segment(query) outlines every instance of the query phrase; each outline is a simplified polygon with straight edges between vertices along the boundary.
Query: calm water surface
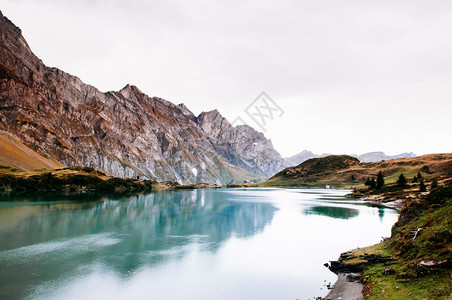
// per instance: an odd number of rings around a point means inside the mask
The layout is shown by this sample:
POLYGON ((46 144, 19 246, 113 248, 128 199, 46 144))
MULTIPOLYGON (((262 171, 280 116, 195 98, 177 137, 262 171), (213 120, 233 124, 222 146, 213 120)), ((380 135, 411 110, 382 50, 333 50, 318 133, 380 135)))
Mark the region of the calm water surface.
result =
POLYGON ((22 197, 4 196, 0 197, 0 299, 269 299, 307 299, 326 295, 325 282, 334 282, 337 277, 322 265, 338 256, 343 251, 379 242, 383 236, 390 236, 390 229, 399 214, 395 210, 367 206, 362 203, 344 198, 344 190, 263 189, 219 189, 189 191, 157 192, 146 195, 115 199, 92 195, 88 203, 81 195, 69 199, 43 195, 22 197))

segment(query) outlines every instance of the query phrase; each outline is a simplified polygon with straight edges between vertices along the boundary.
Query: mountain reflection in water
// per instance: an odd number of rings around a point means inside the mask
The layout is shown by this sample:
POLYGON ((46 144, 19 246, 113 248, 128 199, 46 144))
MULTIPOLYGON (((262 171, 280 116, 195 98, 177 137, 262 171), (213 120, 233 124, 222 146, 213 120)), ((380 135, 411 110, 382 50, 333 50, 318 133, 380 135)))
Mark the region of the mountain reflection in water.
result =
POLYGON ((344 207, 332 206, 315 206, 307 209, 303 212, 307 215, 319 215, 326 216, 334 218, 343 219, 349 219, 358 216, 359 212, 357 209, 348 208, 344 207))
MULTIPOLYGON (((267 203, 239 203, 223 199, 224 195, 213 191, 194 190, 190 191, 156 192, 146 195, 125 197, 120 200, 111 200, 103 196, 97 199, 92 195, 88 195, 90 202, 45 202, 53 199, 40 196, 41 205, 17 206, 8 206, 10 203, 1 203, 0 218, 0 241, 9 241, 0 246, 0 264, 2 268, 0 279, 2 290, 12 278, 7 275, 12 268, 37 269, 45 265, 45 272, 41 271, 39 281, 55 280, 66 273, 74 271, 74 267, 69 261, 76 261, 80 265, 99 264, 113 268, 115 272, 127 276, 145 265, 160 264, 167 260, 175 260, 183 254, 183 246, 193 243, 200 243, 205 251, 216 251, 224 241, 232 236, 246 238, 260 231, 271 222, 276 208, 267 203), (214 197, 216 201, 205 201, 205 192, 214 197)), ((79 199, 83 201, 83 195, 78 195, 79 199)))

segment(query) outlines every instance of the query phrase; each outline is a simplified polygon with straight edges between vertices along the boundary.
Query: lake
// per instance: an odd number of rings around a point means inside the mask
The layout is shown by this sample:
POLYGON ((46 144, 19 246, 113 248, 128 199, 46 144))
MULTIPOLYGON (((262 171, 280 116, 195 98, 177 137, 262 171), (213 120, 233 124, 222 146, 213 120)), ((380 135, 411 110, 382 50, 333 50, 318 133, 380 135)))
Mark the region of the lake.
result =
POLYGON ((343 197, 348 191, 327 189, 200 189, 189 191, 170 191, 118 198, 99 195, 56 196, 51 194, 31 195, 4 195, 0 197, 0 299, 288 299, 310 299, 328 294, 326 284, 336 280, 336 276, 322 265, 331 260, 336 260, 341 252, 379 242, 384 237, 390 236, 390 228, 397 220, 398 212, 392 209, 370 206, 363 202, 343 197))

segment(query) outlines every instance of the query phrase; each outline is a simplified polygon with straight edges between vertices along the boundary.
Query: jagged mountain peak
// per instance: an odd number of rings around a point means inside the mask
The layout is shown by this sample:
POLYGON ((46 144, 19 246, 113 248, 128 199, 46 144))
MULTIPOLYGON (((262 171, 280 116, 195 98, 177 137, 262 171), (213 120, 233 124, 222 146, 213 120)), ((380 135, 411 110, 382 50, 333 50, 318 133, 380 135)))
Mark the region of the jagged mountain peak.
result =
POLYGON ((5 16, 3 14, 1 10, 0 11, 0 18, 3 18, 6 24, 8 24, 10 28, 14 29, 17 33, 18 35, 22 36, 22 30, 17 26, 10 20, 5 16))
POLYGON ((181 103, 176 106, 179 108, 183 115, 184 115, 190 119, 191 120, 195 122, 196 122, 196 118, 192 111, 189 110, 184 103, 181 103))
POLYGON ((136 86, 131 84, 127 84, 119 91, 120 93, 129 91, 130 92, 137 92, 143 94, 143 92, 136 86))
POLYGON ((128 84, 122 88, 122 89, 118 92, 126 98, 128 99, 132 99, 136 98, 135 94, 144 94, 142 91, 135 86, 130 84, 128 84))
POLYGON ((228 129, 233 128, 227 120, 227 119, 222 116, 216 108, 214 110, 206 112, 202 112, 197 118, 197 122, 200 127, 202 131, 212 138, 217 138, 228 129))
POLYGON ((203 112, 199 114, 197 118, 200 120, 205 121, 203 120, 211 122, 212 121, 221 121, 224 119, 225 119, 217 109, 214 109, 214 110, 203 112))

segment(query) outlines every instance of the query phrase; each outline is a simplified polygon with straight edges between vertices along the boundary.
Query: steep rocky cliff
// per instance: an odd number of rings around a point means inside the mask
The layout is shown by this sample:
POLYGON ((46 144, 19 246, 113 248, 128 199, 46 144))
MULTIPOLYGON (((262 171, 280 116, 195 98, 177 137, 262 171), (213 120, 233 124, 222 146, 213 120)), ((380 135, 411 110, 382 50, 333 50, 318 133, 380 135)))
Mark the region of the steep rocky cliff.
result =
POLYGON ((247 126, 232 127, 217 111, 203 113, 197 117, 183 104, 175 105, 163 99, 147 96, 134 86, 128 85, 118 92, 102 93, 94 87, 84 83, 78 78, 55 68, 48 67, 33 53, 17 27, 0 13, 0 131, 15 137, 27 146, 46 158, 57 161, 67 166, 80 165, 100 168, 116 176, 125 177, 145 176, 157 180, 171 180, 183 183, 208 182, 223 184, 246 179, 259 180, 272 175, 283 168, 282 158, 263 134, 247 126))
POLYGON ((273 175, 284 168, 283 160, 280 154, 274 150, 271 140, 265 138, 264 134, 247 125, 239 125, 234 127, 216 110, 208 112, 203 112, 198 116, 197 121, 201 129, 215 148, 215 151, 223 157, 230 163, 240 167, 252 173, 259 174, 269 177, 273 175))

